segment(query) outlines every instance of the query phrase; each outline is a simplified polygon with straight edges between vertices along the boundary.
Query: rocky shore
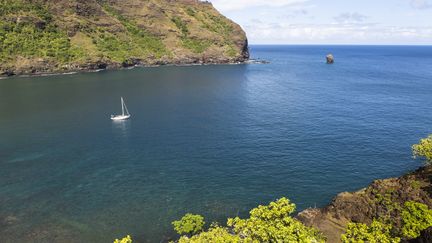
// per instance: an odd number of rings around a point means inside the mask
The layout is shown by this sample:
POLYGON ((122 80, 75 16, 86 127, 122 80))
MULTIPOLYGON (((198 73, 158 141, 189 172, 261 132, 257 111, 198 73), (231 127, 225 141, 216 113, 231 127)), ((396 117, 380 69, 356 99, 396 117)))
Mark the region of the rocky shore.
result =
POLYGON ((143 60, 132 60, 129 62, 122 63, 108 62, 97 62, 81 64, 77 63, 60 66, 55 63, 49 63, 43 60, 33 62, 25 66, 18 66, 12 69, 2 70, 0 68, 0 78, 3 78, 15 76, 32 76, 55 75, 68 74, 80 72, 96 72, 106 70, 114 70, 127 69, 135 67, 147 67, 170 66, 180 66, 203 65, 237 64, 247 64, 254 63, 264 64, 267 62, 250 62, 246 59, 240 58, 235 60, 223 59, 213 59, 207 60, 188 58, 190 59, 174 60, 160 60, 151 62, 143 60))
MULTIPOLYGON (((349 222, 370 224, 374 218, 379 218, 385 216, 389 216, 395 221, 396 225, 401 225, 401 217, 400 212, 396 209, 408 201, 416 201, 427 205, 432 209, 432 200, 431 196, 432 190, 432 166, 427 166, 397 178, 392 178, 375 181, 367 187, 355 192, 343 192, 336 196, 329 205, 323 208, 310 208, 303 211, 298 214, 297 218, 306 225, 314 227, 320 230, 327 238, 327 242, 340 242, 340 238, 349 222)), ((409 241, 411 242, 432 242, 432 241, 421 241, 421 239, 431 237, 432 230, 427 229, 418 240, 409 241)))

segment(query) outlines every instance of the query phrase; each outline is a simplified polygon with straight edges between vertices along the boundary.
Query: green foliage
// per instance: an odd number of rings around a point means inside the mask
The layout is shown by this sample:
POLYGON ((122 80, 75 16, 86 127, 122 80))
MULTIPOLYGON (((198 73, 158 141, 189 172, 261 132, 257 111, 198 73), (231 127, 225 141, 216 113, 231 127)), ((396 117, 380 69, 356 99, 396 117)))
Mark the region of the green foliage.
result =
POLYGON ((235 57, 237 55, 237 51, 236 50, 232 45, 228 45, 228 50, 226 52, 229 57, 235 57))
POLYGON ((396 242, 400 242, 400 236, 409 239, 418 237, 421 231, 426 229, 432 225, 432 210, 428 209, 427 205, 412 201, 408 201, 404 203, 403 207, 399 206, 396 210, 401 214, 401 226, 395 222, 395 219, 389 219, 386 214, 382 217, 373 221, 371 225, 368 225, 360 223, 350 223, 347 228, 346 233, 341 236, 342 242, 347 243, 354 243, 369 242, 374 243, 387 242, 391 243, 396 242))
POLYGON ((126 237, 120 240, 118 239, 114 240, 114 243, 132 243, 132 239, 130 235, 127 235, 126 237))
POLYGON ((365 242, 374 243, 395 243, 400 242, 400 238, 391 236, 391 232, 392 226, 381 222, 376 220, 374 220, 370 226, 360 223, 349 223, 347 229, 346 233, 341 236, 342 243, 361 243, 365 242))
POLYGON ((182 38, 181 36, 182 44, 183 46, 188 49, 195 53, 202 53, 212 44, 208 41, 207 41, 195 39, 188 37, 189 33, 189 31, 186 24, 182 19, 177 16, 176 16, 171 19, 172 21, 182 33, 182 38))
POLYGON ((112 16, 116 18, 120 21, 127 31, 124 35, 115 35, 110 33, 103 29, 99 29, 100 36, 93 39, 100 51, 108 54, 108 57, 112 58, 116 61, 123 62, 127 62, 127 59, 131 57, 136 58, 146 58, 150 56, 158 58, 169 54, 165 46, 160 39, 138 26, 135 22, 124 17, 113 8, 108 5, 104 5, 104 10, 112 16))
POLYGON ((232 26, 228 21, 227 19, 221 16, 216 16, 211 14, 207 14, 206 13, 205 18, 200 18, 199 20, 203 23, 203 27, 209 30, 210 31, 220 34, 226 37, 230 35, 233 31, 233 27, 232 26))
POLYGON ((182 32, 183 36, 187 36, 189 32, 189 31, 186 24, 180 17, 176 16, 171 19, 174 24, 175 22, 176 27, 182 32))
POLYGON ((196 16, 196 12, 191 8, 190 7, 186 8, 186 13, 190 16, 195 17, 196 16))
POLYGON ((70 61, 76 58, 81 53, 76 48, 72 48, 70 41, 65 32, 60 30, 52 21, 52 16, 46 8, 39 4, 20 1, 1 0, 0 5, 0 61, 4 61, 13 60, 16 56, 21 56, 29 58, 34 58, 38 57, 49 59, 53 59, 63 63, 70 61), (18 22, 13 20, 16 13, 20 13, 18 22))
POLYGON ((173 226, 177 233, 181 235, 186 234, 195 234, 201 231, 202 231, 203 227, 205 223, 203 217, 199 215, 187 214, 180 219, 180 220, 172 222, 173 226))
POLYGON ((410 183, 411 187, 414 189, 420 189, 422 185, 421 186, 421 182, 416 180, 412 180, 410 183))
POLYGON ((414 157, 423 157, 426 159, 426 163, 428 164, 432 164, 432 135, 429 135, 427 138, 423 139, 420 140, 419 144, 416 144, 412 146, 413 153, 414 157))
POLYGON ((295 211, 295 204, 291 203, 287 198, 282 198, 274 202, 272 202, 267 206, 259 206, 250 211, 250 216, 248 219, 232 218, 228 219, 228 226, 232 227, 234 232, 242 237, 242 240, 246 242, 324 242, 322 235, 318 233, 315 229, 307 227, 289 215, 295 211))
POLYGON ((211 43, 208 41, 194 39, 188 38, 182 38, 182 42, 183 46, 191 50, 192 52, 197 53, 203 53, 207 48, 211 46, 211 43))
POLYGON ((218 226, 212 226, 208 231, 204 232, 201 233, 190 238, 186 236, 184 236, 179 239, 179 243, 204 243, 215 242, 217 243, 222 242, 220 243, 225 242, 236 243, 241 242, 241 240, 240 236, 236 235, 230 233, 227 228, 222 227, 218 226))
POLYGON ((410 238, 415 238, 419 236, 421 231, 428 228, 428 227, 432 226, 432 210, 429 209, 427 205, 411 201, 407 201, 404 205, 405 206, 401 213, 402 219, 403 224, 402 231, 403 236, 410 238))

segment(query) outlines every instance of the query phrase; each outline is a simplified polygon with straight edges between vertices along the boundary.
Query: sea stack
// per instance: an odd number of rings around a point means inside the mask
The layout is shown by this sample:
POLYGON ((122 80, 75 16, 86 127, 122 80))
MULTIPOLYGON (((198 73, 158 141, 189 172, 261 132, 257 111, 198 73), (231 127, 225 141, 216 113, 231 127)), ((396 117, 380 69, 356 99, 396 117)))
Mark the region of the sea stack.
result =
POLYGON ((326 56, 327 64, 333 64, 334 62, 334 56, 331 54, 329 54, 326 56))

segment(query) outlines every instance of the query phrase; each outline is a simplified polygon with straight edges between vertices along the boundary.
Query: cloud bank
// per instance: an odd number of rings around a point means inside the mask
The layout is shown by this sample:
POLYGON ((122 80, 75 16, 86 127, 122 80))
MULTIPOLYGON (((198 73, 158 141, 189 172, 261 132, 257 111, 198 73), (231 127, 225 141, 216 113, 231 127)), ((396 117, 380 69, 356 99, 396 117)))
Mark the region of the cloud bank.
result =
POLYGON ((211 0, 212 4, 221 12, 241 25, 245 30, 251 44, 427 44, 432 45, 432 0, 381 0, 377 2, 373 0, 351 1, 330 0, 326 1, 314 0, 211 0))
POLYGON ((257 7, 276 7, 287 6, 306 2, 309 0, 211 0, 210 2, 218 9, 221 11, 227 11, 240 10, 248 8, 257 7))

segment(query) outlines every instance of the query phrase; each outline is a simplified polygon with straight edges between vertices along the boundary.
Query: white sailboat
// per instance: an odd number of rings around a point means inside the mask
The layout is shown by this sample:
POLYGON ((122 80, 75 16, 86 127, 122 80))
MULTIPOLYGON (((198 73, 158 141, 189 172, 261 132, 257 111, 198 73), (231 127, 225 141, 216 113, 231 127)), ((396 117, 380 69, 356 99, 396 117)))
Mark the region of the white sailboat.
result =
POLYGON ((131 116, 129 112, 123 99, 123 97, 121 97, 122 114, 120 115, 111 115, 111 120, 126 120, 130 118, 131 116))

